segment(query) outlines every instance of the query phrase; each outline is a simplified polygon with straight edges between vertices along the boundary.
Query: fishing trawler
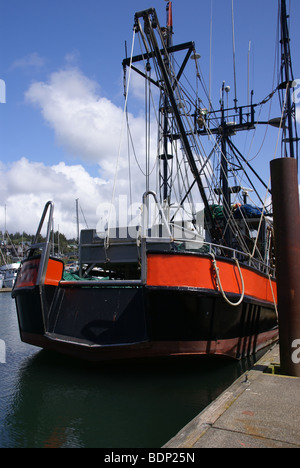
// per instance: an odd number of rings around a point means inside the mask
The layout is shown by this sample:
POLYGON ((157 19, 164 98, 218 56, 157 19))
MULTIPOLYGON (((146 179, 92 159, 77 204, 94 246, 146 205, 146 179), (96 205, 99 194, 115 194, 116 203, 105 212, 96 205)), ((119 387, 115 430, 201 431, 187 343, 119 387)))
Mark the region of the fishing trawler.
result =
POLYGON ((87 229, 81 231, 79 247, 79 268, 76 277, 64 276, 64 262, 50 256, 50 244, 54 207, 53 201, 46 202, 35 240, 22 264, 12 293, 16 303, 21 339, 26 343, 90 360, 102 360, 187 355, 219 355, 237 359, 253 354, 278 339, 277 298, 272 219, 272 207, 265 204, 257 188, 259 182, 267 191, 267 186, 233 142, 235 134, 256 128, 256 109, 265 105, 277 89, 258 104, 251 103, 241 107, 226 108, 225 103, 228 87, 221 85, 221 109, 214 109, 210 98, 204 106, 205 90, 201 98, 183 82, 188 64, 193 64, 196 78, 200 78, 198 58, 194 42, 173 45, 172 2, 167 2, 167 27, 161 27, 154 8, 135 13, 133 36, 139 36, 140 52, 124 59, 125 109, 127 113, 131 74, 136 73, 145 80, 148 94, 146 101, 150 105, 158 95, 158 103, 154 113, 148 112, 149 120, 155 113, 158 131, 155 171, 150 171, 151 153, 146 154, 145 189, 141 196, 141 218, 135 225, 131 218, 127 226, 112 226, 109 219, 102 231, 87 229), (46 242, 38 242, 45 220, 47 224, 46 242), (155 191, 151 183, 150 173, 157 173, 155 191), (178 55, 184 57, 179 63, 178 55), (212 149, 206 152, 205 145, 212 149))

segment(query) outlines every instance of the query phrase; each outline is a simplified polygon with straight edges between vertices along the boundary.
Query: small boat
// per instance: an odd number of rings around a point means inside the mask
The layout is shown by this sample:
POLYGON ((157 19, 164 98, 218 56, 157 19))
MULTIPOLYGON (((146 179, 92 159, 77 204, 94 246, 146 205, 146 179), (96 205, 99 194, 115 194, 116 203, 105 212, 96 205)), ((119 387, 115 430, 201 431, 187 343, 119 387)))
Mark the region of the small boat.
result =
POLYGON ((17 263, 6 264, 0 267, 0 274, 2 275, 3 279, 3 287, 6 288, 13 288, 15 281, 17 277, 17 274, 21 264, 20 262, 15 262, 17 263))
POLYGON ((205 91, 201 98, 182 84, 188 62, 196 64, 196 78, 200 78, 194 41, 173 46, 172 2, 167 2, 167 27, 161 27, 154 8, 135 13, 133 34, 138 36, 142 51, 125 58, 123 64, 126 87, 126 106, 128 97, 129 79, 126 74, 136 72, 146 80, 147 106, 159 94, 155 113, 157 119, 158 143, 155 171, 157 175, 156 191, 151 186, 150 154, 146 154, 145 189, 141 196, 141 218, 123 227, 106 224, 102 232, 92 229, 81 230, 79 250, 79 268, 76 275, 65 277, 63 261, 50 256, 54 204, 51 200, 46 203, 34 242, 22 263, 13 291, 16 303, 21 340, 33 345, 90 360, 103 360, 186 355, 219 355, 239 359, 257 352, 278 339, 277 295, 272 218, 272 207, 265 205, 258 192, 256 184, 264 182, 233 142, 235 134, 254 130, 256 106, 263 107, 274 94, 257 104, 252 102, 245 106, 225 107, 227 88, 224 82, 221 91, 221 109, 213 109, 211 102, 204 104, 205 91), (38 242, 42 227, 48 216, 48 230, 45 243, 38 242), (249 192, 255 192, 257 204, 250 203, 249 192), (205 153, 203 140, 212 149, 205 153), (179 53, 184 56, 182 62, 174 56, 179 53))

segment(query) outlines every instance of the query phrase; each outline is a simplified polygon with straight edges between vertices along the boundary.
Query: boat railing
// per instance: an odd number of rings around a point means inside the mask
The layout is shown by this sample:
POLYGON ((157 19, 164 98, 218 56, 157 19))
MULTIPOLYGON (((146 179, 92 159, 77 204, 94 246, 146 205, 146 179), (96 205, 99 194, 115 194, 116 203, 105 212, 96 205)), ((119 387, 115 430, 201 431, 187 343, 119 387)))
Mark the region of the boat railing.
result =
POLYGON ((48 201, 45 206, 33 243, 30 247, 27 252, 27 258, 29 258, 36 254, 36 251, 40 251, 41 256, 39 269, 36 284, 40 285, 44 283, 47 269, 48 261, 50 256, 51 244, 50 240, 51 234, 53 227, 53 222, 54 202, 48 201), (41 242, 38 242, 43 226, 48 212, 48 218, 47 231, 45 241, 41 242))
POLYGON ((185 251, 190 250, 194 252, 212 254, 217 257, 230 258, 234 260, 238 260, 240 262, 256 269, 266 274, 270 274, 270 276, 275 277, 275 268, 263 261, 259 259, 254 257, 249 253, 243 252, 236 249, 218 244, 208 243, 210 242, 189 239, 188 242, 194 245, 194 248, 185 248, 186 239, 178 239, 178 238, 174 240, 175 245, 180 249, 181 245, 185 251))
POLYGON ((143 201, 142 232, 142 236, 145 237, 147 236, 148 224, 148 216, 149 212, 148 207, 148 199, 151 195, 154 199, 160 215, 164 226, 165 226, 167 230, 167 234, 172 238, 172 234, 169 223, 168 222, 163 209, 161 205, 158 200, 156 193, 153 191, 148 191, 144 193, 143 197, 143 201))
POLYGON ((173 243, 175 250, 181 250, 212 254, 216 256, 237 260, 275 278, 275 268, 268 263, 254 256, 250 253, 237 250, 237 249, 219 244, 210 243, 205 241, 196 230, 192 231, 184 226, 168 222, 163 209, 158 200, 156 193, 152 191, 144 192, 143 199, 142 235, 146 241, 145 245, 149 244, 162 243, 163 240, 173 243), (147 235, 148 231, 148 197, 153 196, 161 218, 162 224, 165 228, 166 236, 155 238, 147 235), (182 237, 176 236, 176 232, 181 231, 182 237))
MULTIPOLYGON (((216 257, 220 257, 239 261, 273 277, 275 276, 275 269, 265 262, 260 259, 256 258, 249 253, 243 252, 233 248, 217 244, 207 242, 196 232, 180 226, 182 237, 176 236, 178 226, 168 222, 162 206, 158 202, 155 192, 149 191, 144 194, 143 199, 144 207, 147 207, 147 197, 152 196, 156 202, 165 231, 166 235, 161 237, 155 237, 149 236, 148 225, 148 214, 147 209, 144 210, 142 221, 142 238, 137 239, 141 246, 141 257, 145 256, 147 248, 155 249, 156 244, 163 249, 163 245, 167 242, 172 246, 171 250, 180 252, 181 251, 198 253, 203 254, 212 254, 216 257)), ((34 256, 38 250, 40 255, 40 264, 37 279, 37 285, 41 285, 44 283, 51 249, 51 234, 53 227, 53 218, 54 206, 53 202, 48 201, 45 206, 36 234, 34 241, 27 253, 27 258, 34 256), (39 243, 40 235, 48 214, 47 232, 45 241, 39 243)))
POLYGON ((192 231, 184 226, 168 222, 163 209, 158 200, 156 193, 152 191, 144 192, 143 199, 142 234, 142 237, 146 240, 145 245, 150 245, 154 246, 157 242, 162 243, 163 240, 174 243, 174 250, 181 250, 212 254, 216 256, 233 259, 248 265, 268 275, 275 277, 275 269, 269 264, 247 252, 240 251, 234 248, 218 244, 206 242, 199 234, 196 230, 192 231), (161 222, 165 229, 165 236, 161 237, 157 237, 149 236, 148 223, 148 201, 149 196, 153 197, 161 217, 161 222), (176 235, 180 231, 182 238, 176 235))

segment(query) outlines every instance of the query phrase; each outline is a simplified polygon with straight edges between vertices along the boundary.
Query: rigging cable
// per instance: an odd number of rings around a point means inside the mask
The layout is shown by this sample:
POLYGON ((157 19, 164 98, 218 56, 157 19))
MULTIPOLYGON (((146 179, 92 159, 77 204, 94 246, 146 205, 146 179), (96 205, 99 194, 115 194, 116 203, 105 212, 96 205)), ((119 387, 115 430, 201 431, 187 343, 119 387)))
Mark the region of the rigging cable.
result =
MULTIPOLYGON (((279 48, 278 46, 279 42, 278 34, 279 36, 279 26, 277 28, 275 42, 275 49, 274 66, 273 70, 272 89, 273 91, 259 103, 256 105, 260 107, 259 115, 257 121, 259 123, 259 118, 261 114, 263 105, 270 101, 270 105, 268 115, 267 121, 269 122, 271 114, 273 99, 274 94, 278 91, 278 84, 275 89, 276 69, 278 69, 278 64, 279 60, 278 56, 279 48)), ((252 161, 259 155, 264 145, 269 129, 269 125, 266 125, 266 127, 260 148, 258 150, 255 155, 250 158, 250 154, 253 143, 256 135, 257 127, 255 128, 249 148, 248 153, 247 162, 252 161)), ((278 16, 277 21, 278 25, 280 24, 280 20, 279 9, 278 12, 278 16)), ((277 84, 279 82, 279 78, 277 78, 277 84)))
MULTIPOLYGON (((276 156, 278 145, 284 119, 284 114, 285 106, 289 89, 289 84, 287 83, 286 91, 285 100, 282 112, 280 124, 277 139, 275 150, 273 158, 277 157, 276 156)), ((253 258, 254 256, 255 250, 257 249, 258 235, 257 236, 254 245, 251 257, 253 258)), ((266 194, 264 205, 266 204, 267 197, 269 192, 269 186, 271 182, 271 178, 269 178, 269 182, 268 187, 266 194)), ((262 217, 263 219, 264 215, 263 211, 262 211, 259 225, 258 234, 261 227, 262 221, 262 217)))
MULTIPOLYGON (((237 228, 237 222, 236 220, 233 216, 233 214, 230 207, 226 201, 223 209, 225 209, 228 215, 228 217, 227 224, 225 229, 230 228, 232 232, 236 235, 238 240, 241 247, 247 254, 251 254, 251 253, 245 241, 237 228)), ((219 152, 223 155, 222 150, 220 146, 220 143, 216 141, 213 134, 211 134, 209 129, 207 126, 207 132, 210 133, 212 140, 215 140, 219 148, 219 152)), ((231 162, 230 162, 226 156, 227 155, 222 156, 226 158, 227 162, 231 167, 231 170, 234 174, 234 169, 231 162)), ((221 192, 221 194, 223 193, 222 188, 217 181, 216 186, 217 187, 218 187, 221 192)), ((228 140, 230 144, 232 144, 231 140, 228 140)), ((246 221, 244 217, 243 218, 245 223, 247 222, 246 221)), ((235 174, 236 179, 237 178, 237 174, 235 174)), ((227 181, 230 181, 228 180, 228 176, 227 175, 227 181)))
POLYGON ((107 223, 107 227, 105 243, 105 247, 108 247, 109 243, 109 232, 111 220, 112 210, 113 205, 115 198, 115 194, 119 164, 121 152, 123 137, 124 124, 126 119, 126 114, 128 99, 128 93, 130 81, 131 74, 132 68, 131 70, 133 56, 135 37, 135 28, 133 31, 133 36, 131 54, 130 59, 129 74, 127 87, 124 107, 122 123, 118 154, 116 168, 114 178, 112 196, 108 217, 107 223))
MULTIPOLYGON (((143 170, 138 159, 136 152, 132 135, 130 128, 129 120, 128 115, 128 103, 126 107, 126 111, 127 127, 128 135, 132 148, 135 160, 138 167, 142 174, 146 177, 147 173, 147 164, 146 167, 146 171, 143 170)), ((159 119, 158 121, 157 111, 154 103, 153 94, 150 85, 150 79, 149 81, 149 85, 150 95, 157 124, 159 125, 159 119)), ((151 176, 156 165, 156 160, 151 171, 149 169, 149 176, 151 176)), ((145 69, 146 69, 146 63, 145 58, 143 53, 142 55, 143 57, 143 61, 145 69)), ((140 35, 138 35, 139 40, 140 50, 142 51, 140 35)), ((128 93, 128 92, 125 91, 124 94, 125 98, 128 93)), ((147 137, 147 133, 146 131, 146 135, 147 137)))
POLYGON ((131 215, 132 217, 132 187, 131 168, 131 163, 130 140, 130 133, 128 117, 128 112, 126 111, 127 130, 127 146, 128 162, 128 166, 129 184, 129 195, 130 199, 131 215))
POLYGON ((210 54, 209 73, 209 113, 211 110, 212 105, 211 102, 211 91, 212 89, 211 85, 212 79, 212 45, 213 27, 213 0, 211 0, 211 12, 210 31, 210 54))

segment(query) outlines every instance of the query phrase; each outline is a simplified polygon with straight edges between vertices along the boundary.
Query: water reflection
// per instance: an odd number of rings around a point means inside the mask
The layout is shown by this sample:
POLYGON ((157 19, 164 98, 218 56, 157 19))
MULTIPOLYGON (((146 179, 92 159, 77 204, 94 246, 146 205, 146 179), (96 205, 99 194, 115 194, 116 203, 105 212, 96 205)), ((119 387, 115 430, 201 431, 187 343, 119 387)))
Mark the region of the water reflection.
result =
POLYGON ((244 361, 238 363, 221 359, 179 358, 118 363, 92 364, 37 349, 20 342, 14 305, 11 299, 0 294, 0 339, 5 340, 7 348, 7 361, 5 365, 0 365, 0 447, 63 447, 144 448, 161 447, 247 369, 252 362, 244 361))
POLYGON ((224 361, 193 359, 184 359, 98 365, 84 363, 43 351, 30 358, 26 365, 19 372, 13 400, 4 422, 6 428, 5 441, 8 446, 33 447, 160 447, 180 429, 223 391, 244 370, 235 363, 224 361))

